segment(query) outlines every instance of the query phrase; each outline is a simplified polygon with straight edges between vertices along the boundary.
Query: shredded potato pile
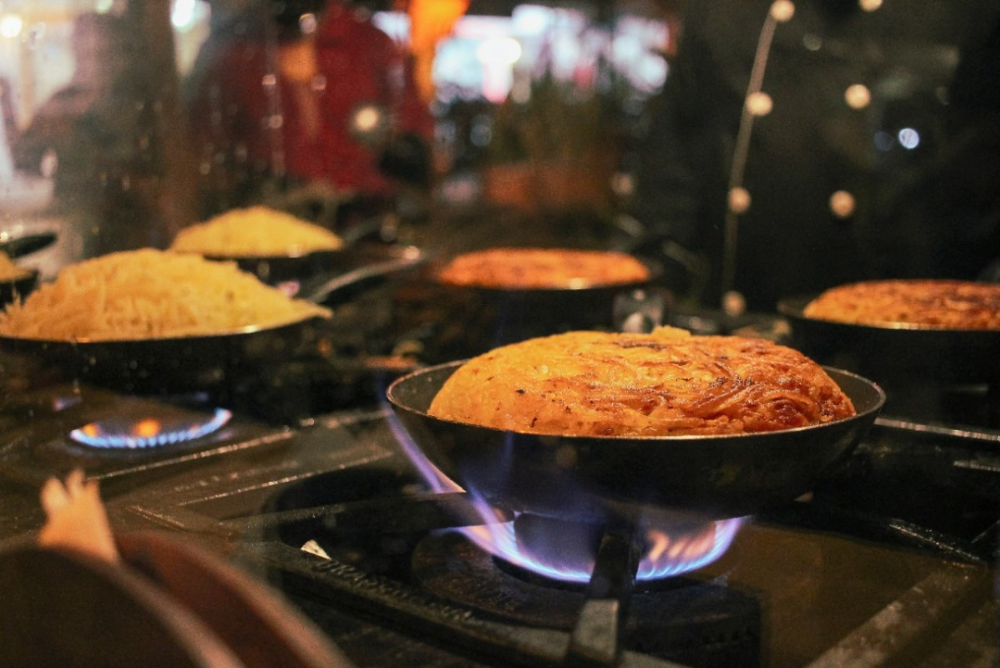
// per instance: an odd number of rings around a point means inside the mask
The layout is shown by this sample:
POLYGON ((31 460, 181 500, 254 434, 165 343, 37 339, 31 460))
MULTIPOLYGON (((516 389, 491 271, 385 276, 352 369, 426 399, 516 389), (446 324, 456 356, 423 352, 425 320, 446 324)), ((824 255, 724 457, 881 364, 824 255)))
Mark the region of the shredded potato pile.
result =
POLYGON ((796 350, 761 339, 726 336, 692 336, 684 330, 663 327, 650 334, 573 332, 534 339, 501 347, 466 362, 444 384, 429 407, 429 414, 444 419, 525 433, 611 437, 632 437, 758 433, 822 424, 855 415, 853 403, 820 366, 796 350))
POLYGON ((232 263, 213 262, 197 256, 143 249, 110 254, 68 266, 61 271, 54 282, 42 285, 22 303, 11 304, 0 315, 0 335, 19 338, 71 341, 117 340, 174 337, 228 333, 252 326, 267 327, 293 322, 316 316, 329 317, 330 311, 313 303, 288 298, 285 294, 264 284, 252 275, 241 271, 232 263))
POLYGON ((5 253, 0 252, 0 281, 11 281, 19 279, 29 275, 29 271, 16 265, 5 253))
POLYGON ((648 280, 650 276, 648 268, 636 258, 624 253, 608 251, 593 251, 553 248, 495 248, 463 254, 453 258, 439 273, 439 280, 445 284, 513 289, 566 288, 578 289, 596 286, 615 285, 648 280))
POLYGON ((204 222, 193 225, 180 231, 171 246, 171 250, 220 257, 285 256, 296 256, 320 250, 333 250, 343 246, 343 240, 331 231, 295 217, 289 214, 262 206, 256 206, 248 208, 233 209, 204 222))
POLYGON ((807 305, 804 312, 807 317, 838 322, 882 326, 903 325, 943 329, 1000 329, 1000 285, 953 280, 915 279, 868 281, 834 287, 826 291, 807 305))

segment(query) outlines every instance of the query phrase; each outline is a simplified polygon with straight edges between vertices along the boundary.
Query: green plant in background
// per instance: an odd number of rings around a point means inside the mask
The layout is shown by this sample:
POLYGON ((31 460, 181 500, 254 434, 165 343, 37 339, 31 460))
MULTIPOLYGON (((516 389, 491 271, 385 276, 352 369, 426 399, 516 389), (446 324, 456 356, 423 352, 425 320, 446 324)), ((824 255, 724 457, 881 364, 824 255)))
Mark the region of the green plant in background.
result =
POLYGON ((559 80, 547 71, 543 75, 533 80, 526 100, 520 103, 510 96, 497 110, 493 125, 493 135, 486 154, 488 163, 526 160, 535 163, 583 159, 593 156, 595 152, 603 154, 614 150, 617 142, 617 108, 615 96, 598 88, 584 89, 573 82, 559 80))

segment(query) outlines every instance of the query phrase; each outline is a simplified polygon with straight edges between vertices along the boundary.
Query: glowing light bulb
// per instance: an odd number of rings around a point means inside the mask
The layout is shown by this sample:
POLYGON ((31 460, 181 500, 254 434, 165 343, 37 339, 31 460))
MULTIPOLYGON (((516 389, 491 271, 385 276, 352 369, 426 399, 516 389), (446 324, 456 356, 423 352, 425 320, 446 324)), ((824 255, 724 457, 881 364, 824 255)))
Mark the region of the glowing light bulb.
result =
POLYGON ((12 39, 19 36, 23 28, 23 21, 20 16, 12 14, 7 14, 0 17, 0 36, 12 39))
POLYGON ((746 102, 747 109, 753 116, 765 116, 771 112, 773 108, 773 103, 772 99, 768 94, 758 91, 748 96, 746 102))
POLYGON ((792 18, 795 11, 795 4, 789 0, 777 0, 770 6, 770 16, 779 22, 786 22, 792 18))

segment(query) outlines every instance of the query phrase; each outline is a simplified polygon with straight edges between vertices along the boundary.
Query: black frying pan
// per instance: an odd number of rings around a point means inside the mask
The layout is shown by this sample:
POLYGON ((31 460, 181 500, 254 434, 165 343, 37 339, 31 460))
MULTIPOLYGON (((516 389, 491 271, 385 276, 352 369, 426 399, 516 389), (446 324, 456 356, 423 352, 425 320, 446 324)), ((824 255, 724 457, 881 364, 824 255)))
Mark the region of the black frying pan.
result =
MULTIPOLYGON (((230 389, 238 379, 250 377, 278 361, 316 354, 323 332, 323 318, 310 317, 278 326, 249 326, 233 331, 210 335, 126 340, 88 341, 69 341, 0 337, 0 372, 36 375, 55 371, 62 377, 139 394, 163 394, 230 389)), ((415 248, 400 248, 384 255, 383 260, 304 286, 302 297, 321 304, 330 304, 393 275, 419 265, 425 256, 415 248)))
POLYGON ((441 282, 437 276, 440 266, 428 265, 424 274, 424 289, 418 296, 421 308, 428 302, 436 305, 434 337, 428 343, 423 359, 431 363, 473 356, 499 346, 541 336, 577 330, 621 330, 632 314, 647 329, 662 320, 666 297, 655 283, 662 273, 661 265, 644 260, 650 272, 649 279, 627 283, 596 285, 578 288, 531 288, 525 289, 454 285, 441 282))
POLYGON ((207 260, 235 262, 240 269, 253 274, 262 281, 270 285, 275 285, 289 281, 307 279, 323 273, 345 271, 357 264, 355 248, 343 248, 331 250, 322 250, 299 254, 245 256, 205 255, 207 260))
POLYGON ((145 394, 170 394, 201 390, 210 391, 230 386, 235 378, 242 377, 277 359, 288 359, 314 345, 319 336, 321 318, 311 318, 275 327, 250 327, 214 335, 131 340, 91 341, 66 341, 0 337, 0 373, 34 376, 55 373, 62 378, 111 387, 130 393, 145 394))
POLYGON ((376 264, 395 259, 413 251, 413 247, 375 243, 366 243, 346 244, 342 248, 297 254, 246 256, 205 255, 208 260, 235 262, 240 269, 253 274, 264 283, 276 285, 292 282, 314 282, 335 277, 342 274, 376 264))
POLYGON ((19 236, 8 236, 6 233, 0 234, 0 251, 6 254, 9 258, 14 259, 19 258, 37 252, 46 248, 53 244, 57 238, 56 233, 50 231, 23 235, 19 236))
POLYGON ((787 319, 791 327, 791 345, 819 362, 856 372, 884 383, 911 381, 938 383, 995 383, 1000 380, 1000 330, 964 330, 903 326, 879 326, 842 323, 806 317, 802 312, 813 296, 783 299, 778 305, 777 311, 787 319))
POLYGON ((426 411, 442 384, 461 365, 461 361, 426 368, 397 379, 388 389, 388 400, 418 447, 434 465, 460 485, 516 509, 576 518, 622 504, 633 506, 650 504, 727 517, 752 514, 771 503, 791 500, 809 490, 816 479, 847 455, 872 425, 886 398, 877 384, 850 373, 827 368, 829 374, 856 404, 857 416, 823 425, 760 434, 637 438, 610 438, 532 435, 447 421, 429 416, 426 411))
POLYGON ((235 262, 240 269, 255 275, 262 281, 270 285, 277 285, 294 281, 315 281, 334 276, 395 257, 406 247, 366 240, 379 231, 384 223, 385 216, 374 216, 356 223, 340 235, 343 245, 335 249, 325 249, 308 252, 261 255, 240 255, 206 254, 206 259, 235 262))

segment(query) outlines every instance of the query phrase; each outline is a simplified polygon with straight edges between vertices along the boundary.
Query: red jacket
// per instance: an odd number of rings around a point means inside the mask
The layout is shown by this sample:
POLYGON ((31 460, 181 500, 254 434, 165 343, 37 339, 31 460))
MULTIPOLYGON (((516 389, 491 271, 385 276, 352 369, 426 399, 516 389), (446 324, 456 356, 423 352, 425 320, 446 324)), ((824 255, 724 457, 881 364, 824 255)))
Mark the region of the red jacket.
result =
POLYGON ((369 148, 352 135, 348 126, 352 113, 359 105, 373 103, 388 111, 395 122, 394 133, 412 132, 429 140, 433 133, 433 119, 416 90, 406 52, 369 20, 366 15, 334 2, 324 14, 315 36, 316 75, 299 85, 280 74, 276 44, 262 38, 262 31, 248 31, 248 35, 230 40, 201 74, 190 110, 197 141, 209 172, 223 165, 237 180, 244 169, 256 174, 287 175, 308 181, 325 180, 339 189, 366 194, 390 194, 394 187, 378 169, 379 149, 369 148), (310 123, 309 98, 316 102, 310 123))

